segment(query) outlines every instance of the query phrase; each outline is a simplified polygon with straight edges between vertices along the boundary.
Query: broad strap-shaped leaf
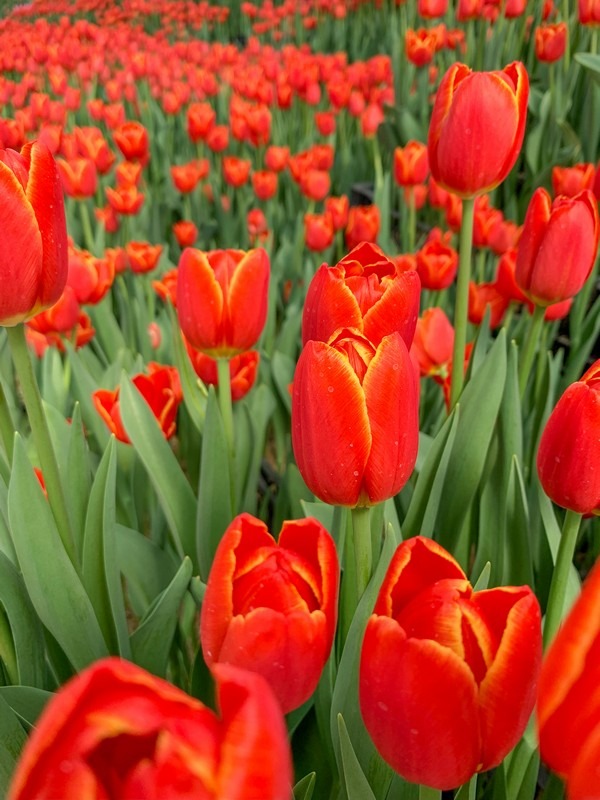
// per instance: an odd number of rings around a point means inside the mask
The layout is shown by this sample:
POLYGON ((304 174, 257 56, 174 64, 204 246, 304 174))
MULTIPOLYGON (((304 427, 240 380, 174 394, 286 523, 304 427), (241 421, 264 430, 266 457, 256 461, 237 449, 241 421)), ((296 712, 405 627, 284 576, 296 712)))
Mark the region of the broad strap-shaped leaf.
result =
POLYGON ((343 776, 348 800, 375 800, 375 796, 363 772, 352 745, 342 714, 338 714, 337 718, 342 762, 343 776))

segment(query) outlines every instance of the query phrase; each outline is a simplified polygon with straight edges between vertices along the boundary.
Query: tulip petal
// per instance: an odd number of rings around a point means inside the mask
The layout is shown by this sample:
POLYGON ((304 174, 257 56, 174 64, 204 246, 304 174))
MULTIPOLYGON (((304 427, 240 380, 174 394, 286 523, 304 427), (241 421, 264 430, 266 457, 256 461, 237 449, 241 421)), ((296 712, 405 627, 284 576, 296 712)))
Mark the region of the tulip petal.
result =
POLYGON ((600 726, 596 722, 595 726, 581 747, 580 751, 576 752, 570 771, 567 784, 567 792, 568 800, 593 800, 600 797, 600 726))
POLYGON ((338 267, 329 267, 324 263, 317 271, 311 281, 307 292, 303 310, 302 325, 302 341, 304 346, 310 340, 327 342, 336 330, 345 327, 352 327, 362 331, 363 325, 363 319, 357 302, 352 292, 345 283, 343 270, 338 267))
POLYGON ((419 312, 421 281, 416 271, 409 271, 400 274, 390 281, 380 301, 374 304, 365 315, 363 324, 365 336, 376 345, 385 337, 397 329, 409 350, 414 337, 419 312))
POLYGON ((39 142, 26 144, 21 153, 26 159, 30 159, 29 176, 26 192, 27 198, 33 209, 41 237, 43 257, 43 267, 39 289, 38 302, 41 307, 48 307, 55 303, 63 292, 68 274, 68 253, 66 223, 62 185, 53 156, 45 145, 39 142))
POLYGON ((477 688, 469 667, 449 649, 429 640, 407 639, 403 630, 393 620, 373 615, 368 622, 363 643, 360 668, 360 706, 365 725, 382 757, 406 780, 440 789, 451 789, 467 781, 480 766, 480 737, 477 704, 477 688))
POLYGON ((363 475, 371 446, 371 435, 364 394, 358 378, 343 355, 325 343, 310 341, 301 353, 294 376, 292 408, 292 439, 295 458, 306 484, 320 499, 333 504, 353 506, 358 502, 363 475))
POLYGON ((182 331, 191 344, 198 349, 208 352, 218 350, 222 342, 223 293, 205 254, 195 248, 185 248, 179 262, 177 286, 177 312, 182 331))
POLYGON ((541 632, 541 615, 538 601, 529 587, 503 587, 475 593, 472 600, 498 642, 498 648, 492 663, 479 687, 479 698, 483 746, 482 769, 486 770, 498 765, 516 744, 522 736, 534 706, 542 655, 541 632))
POLYGON ((3 221, 3 230, 0 239, 0 257, 2 290, 0 294, 0 324, 5 325, 13 325, 26 319, 38 310, 38 294, 43 268, 43 258, 42 241, 35 215, 22 187, 12 171, 0 160, 0 217, 3 221))
POLYGON ((436 99, 431 116, 428 137, 428 156, 432 175, 437 182, 439 173, 438 160, 438 144, 453 101, 453 96, 457 86, 467 77, 471 74, 471 70, 464 64, 454 63, 446 72, 441 81, 436 94, 436 99))
POLYGON ((414 370, 406 346, 399 333, 395 333, 383 339, 368 367, 363 383, 363 387, 372 439, 372 443, 364 477, 364 488, 371 503, 377 503, 395 495, 404 485, 413 471, 417 456, 419 427, 418 414, 418 388, 414 370))
POLYGON ((267 314, 270 267, 268 255, 261 247, 246 253, 235 269, 229 288, 227 299, 228 318, 226 336, 226 343, 237 351, 247 350, 255 345, 264 327, 267 314))

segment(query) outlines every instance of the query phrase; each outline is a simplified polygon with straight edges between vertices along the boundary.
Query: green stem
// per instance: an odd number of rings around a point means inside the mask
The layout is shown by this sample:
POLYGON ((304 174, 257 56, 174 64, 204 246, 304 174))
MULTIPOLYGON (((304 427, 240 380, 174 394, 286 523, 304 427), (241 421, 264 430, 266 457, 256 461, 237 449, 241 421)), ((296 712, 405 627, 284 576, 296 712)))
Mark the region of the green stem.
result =
POLYGON ((78 202, 80 218, 82 226, 84 245, 87 250, 92 253, 94 248, 94 236, 93 236, 90 218, 88 206, 86 200, 82 200, 78 202))
POLYGON ((435 789, 424 785, 419 785, 419 800, 441 800, 442 795, 440 790, 435 789))
POLYGON ((33 371, 30 355, 27 348, 24 324, 6 328, 12 358, 19 381, 34 441, 38 454, 51 509, 55 519, 59 533, 66 551, 74 565, 77 566, 77 560, 72 529, 55 453, 52 443, 39 389, 33 371))
POLYGON ((356 569, 357 603, 359 602, 371 577, 372 563, 372 551, 370 517, 370 507, 357 507, 352 509, 352 519, 354 540, 353 544, 356 569))
POLYGON ((415 248, 416 230, 416 214, 415 191, 414 186, 410 186, 408 189, 408 252, 412 254, 415 248))
POLYGON ((6 398, 2 383, 0 380, 0 436, 4 450, 7 456, 9 463, 12 462, 13 444, 15 430, 16 430, 6 398))
POLYGON ((535 352, 544 319, 545 308, 536 305, 524 345, 519 367, 519 386, 521 399, 523 398, 525 391, 535 352))
POLYGON ((545 649, 549 645, 557 631, 563 615, 569 572, 573 559, 582 515, 567 509, 563 526, 559 547, 552 577, 544 624, 543 639, 545 649))
POLYGON ((230 455, 232 458, 234 453, 234 435, 233 414, 231 392, 231 382, 228 358, 217 358, 217 370, 218 380, 217 393, 219 405, 222 417, 230 455))
POLYGON ((462 219, 459 244, 459 260, 454 319, 455 336, 453 352, 453 363, 451 383, 450 404, 451 409, 455 406, 463 387, 464 379, 464 370, 463 366, 466 341, 468 315, 468 294, 471 270, 471 261, 474 214, 474 198, 465 198, 463 202, 462 219))

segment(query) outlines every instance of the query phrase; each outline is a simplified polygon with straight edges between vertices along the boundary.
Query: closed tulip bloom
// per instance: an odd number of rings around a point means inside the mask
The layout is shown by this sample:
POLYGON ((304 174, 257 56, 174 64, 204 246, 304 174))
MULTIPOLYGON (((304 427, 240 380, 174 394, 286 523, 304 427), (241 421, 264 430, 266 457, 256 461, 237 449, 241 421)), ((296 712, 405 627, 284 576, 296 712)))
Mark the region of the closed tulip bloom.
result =
POLYGON ((128 121, 119 126, 113 133, 114 140, 126 160, 131 161, 137 161, 144 165, 148 162, 150 157, 148 131, 141 122, 134 121, 128 121))
POLYGON ((341 329, 328 342, 308 341, 300 356, 293 381, 292 414, 292 444, 297 465, 309 489, 324 502, 351 507, 373 505, 397 494, 408 480, 415 464, 418 446, 418 383, 405 343, 398 332, 385 337, 376 347, 357 330, 341 329))
POLYGON ((174 185, 177 190, 182 193, 190 193, 195 189, 201 177, 199 170, 197 169, 196 162, 194 161, 181 165, 174 165, 170 167, 171 177, 174 185))
POLYGON ((331 246, 333 242, 335 232, 331 215, 327 212, 323 214, 317 214, 305 213, 304 219, 305 243, 307 248, 314 252, 322 252, 331 246))
POLYGON ((206 102, 197 102, 189 105, 186 113, 188 134, 191 141, 195 143, 202 139, 205 139, 209 132, 216 123, 216 111, 206 102))
POLYGON ((57 158, 56 160, 65 193, 70 197, 81 199, 93 196, 96 191, 98 182, 96 166, 92 160, 85 157, 68 160, 57 158))
POLYGON ((428 145, 430 169, 434 178, 441 186, 462 197, 470 197, 490 191, 505 179, 514 165, 521 148, 525 129, 529 84, 527 73, 522 63, 514 62, 502 70, 493 72, 473 72, 467 66, 457 63, 450 67, 442 80, 437 92, 429 128, 428 145))
POLYGON ((544 660, 540 679, 537 706, 537 722, 541 757, 546 764, 566 781, 567 800, 592 800, 600 796, 600 697, 598 689, 600 685, 600 613, 600 559, 595 565, 583 585, 582 592, 552 642, 544 660))
POLYGON ((244 159, 233 156, 225 156, 222 161, 223 175, 225 182, 234 188, 238 188, 244 185, 248 180, 252 164, 249 159, 244 159))
POLYGON ((565 52, 568 32, 565 21, 553 24, 546 24, 538 26, 535 31, 535 51, 537 59, 542 62, 551 63, 561 59, 565 52))
POLYGON ((600 359, 576 382, 569 386, 557 403, 547 422, 541 437, 537 458, 538 475, 545 492, 556 504, 581 514, 600 513, 600 470, 596 467, 600 462, 600 359))
POLYGON ((3 225, 0 240, 0 326, 13 326, 52 306, 60 298, 66 283, 68 268, 67 235, 61 179, 52 155, 45 145, 35 142, 26 144, 20 153, 12 150, 0 150, 0 219, 3 225))
POLYGON ((417 12, 421 17, 430 19, 440 17, 445 15, 448 7, 448 0, 418 0, 417 5, 417 12))
POLYGON ((268 255, 261 247, 246 252, 238 250, 218 250, 205 253, 192 248, 186 248, 180 257, 177 286, 177 302, 178 316, 183 333, 193 346, 213 357, 226 357, 251 349, 258 339, 266 322, 270 268, 268 255))
POLYGON ((409 349, 413 338, 419 310, 420 296, 420 280, 414 270, 397 274, 395 265, 378 246, 370 243, 363 243, 356 247, 333 267, 324 264, 318 269, 309 286, 303 310, 302 329, 303 345, 310 340, 328 341, 338 328, 349 327, 359 329, 376 347, 385 336, 398 331, 409 349))
POLYGON ((529 587, 501 587, 475 593, 461 568, 449 553, 430 539, 416 537, 401 544, 392 559, 366 629, 362 647, 359 683, 361 713, 367 729, 382 757, 406 780, 443 790, 462 785, 474 774, 497 766, 517 743, 525 729, 534 704, 542 652, 540 605, 529 587))
POLYGON ((600 0, 578 0, 578 18, 580 23, 586 25, 600 25, 600 0))
POLYGON ((265 201, 270 199, 277 193, 278 179, 278 174, 268 170, 254 171, 251 178, 255 196, 260 200, 265 201))
POLYGON ((448 365, 452 359, 454 340, 454 328, 442 308, 433 307, 425 310, 417 322, 414 340, 410 353, 416 359, 421 376, 429 376, 440 375, 445 376, 448 365))
POLYGON ((483 321, 486 312, 489 308, 489 325, 491 329, 495 329, 502 323, 509 304, 509 302, 493 282, 487 282, 478 284, 472 281, 469 284, 468 307, 468 316, 469 322, 476 325, 480 325, 483 321))
POLYGON ((347 195, 342 195, 338 197, 329 196, 325 200, 325 209, 331 216, 334 229, 336 231, 344 229, 347 225, 349 212, 349 200, 347 195))
POLYGON ((220 542, 209 576, 200 618, 200 639, 206 664, 228 663, 259 673, 267 680, 285 713, 297 708, 311 696, 315 689, 331 649, 336 625, 339 569, 335 543, 323 526, 313 518, 284 522, 277 544, 263 522, 248 514, 241 514, 233 520, 220 542))
MULTIPOLYGON (((255 383, 260 357, 258 351, 250 350, 232 357, 229 361, 229 367, 231 386, 231 398, 234 403, 246 396, 255 383)), ((216 360, 194 348, 185 340, 187 352, 195 372, 204 384, 218 386, 218 369, 216 360)))
POLYGON ((213 797, 231 800, 286 800, 290 796, 292 769, 284 719, 269 687, 262 677, 227 665, 217 665, 214 670, 219 715, 173 685, 124 660, 105 657, 65 684, 46 706, 25 747, 8 792, 8 800, 78 800, 103 797, 182 800, 213 797))
POLYGON ((172 229, 178 244, 182 248, 193 246, 197 239, 198 235, 198 229, 194 222, 190 220, 181 220, 173 225, 172 229))
POLYGON ((398 186, 409 187, 424 183, 428 173, 429 168, 428 163, 427 146, 423 143, 411 140, 403 147, 397 147, 394 151, 394 177, 398 186))
POLYGON ((131 271, 135 273, 146 273, 151 271, 157 267, 162 251, 162 245, 153 245, 147 242, 135 241, 130 241, 125 246, 125 250, 131 271))
POLYGON ((515 277, 518 285, 531 301, 542 306, 560 302, 576 295, 585 283, 593 267, 598 247, 599 225, 597 203, 591 191, 587 190, 571 198, 559 197, 552 201, 547 191, 541 187, 534 192, 527 211, 517 253, 515 277))
POLYGON ((380 228, 380 213, 379 208, 375 205, 368 206, 354 206, 349 209, 348 221, 345 232, 345 237, 346 247, 350 250, 362 242, 376 242, 380 228))
POLYGON ((407 29, 405 36, 405 47, 407 60, 415 66, 420 67, 427 65, 431 62, 436 51, 436 46, 437 40, 435 34, 429 29, 421 28, 417 30, 407 29))
POLYGON ((596 173, 596 169, 594 163, 582 163, 569 167, 553 166, 551 176, 553 193, 555 197, 559 195, 564 195, 568 197, 573 197, 586 189, 593 190, 596 173))
POLYGON ((124 215, 135 215, 140 211, 145 199, 145 195, 138 190, 137 186, 134 185, 130 186, 122 186, 115 189, 111 187, 105 187, 105 191, 108 202, 110 206, 116 213, 124 215))
POLYGON ((425 243, 416 255, 416 268, 424 288, 437 291, 448 288, 454 280, 458 267, 458 253, 454 248, 440 240, 433 240, 425 243))

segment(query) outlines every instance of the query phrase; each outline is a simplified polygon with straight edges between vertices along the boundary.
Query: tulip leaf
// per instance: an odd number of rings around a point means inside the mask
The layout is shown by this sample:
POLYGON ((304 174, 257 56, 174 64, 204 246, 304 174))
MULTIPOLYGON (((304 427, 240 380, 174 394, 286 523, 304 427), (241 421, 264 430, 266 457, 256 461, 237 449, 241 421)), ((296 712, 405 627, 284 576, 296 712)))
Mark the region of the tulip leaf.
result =
POLYGON ((27 738, 24 730, 17 717, 4 698, 0 694, 0 797, 7 796, 12 777, 18 758, 27 738))
POLYGON ((16 435, 11 479, 8 496, 9 517, 14 544, 26 589, 39 618, 56 640, 75 669, 79 670, 108 654, 102 633, 92 605, 81 581, 63 546, 52 514, 25 451, 21 438, 16 435))
POLYGON ((134 662, 143 668, 160 677, 165 677, 167 668, 169 654, 178 620, 178 611, 192 576, 192 561, 186 556, 168 587, 156 598, 137 628, 131 636, 131 649, 134 662))
POLYGON ((259 476, 265 446, 267 427, 276 406, 275 398, 269 387, 263 384, 253 391, 248 399, 247 412, 250 416, 252 439, 251 455, 242 502, 242 510, 251 513, 256 513, 256 505, 259 476))
POLYGON ((108 363, 115 362, 119 351, 128 349, 120 327, 112 311, 111 304, 111 298, 108 294, 102 301, 94 305, 88 307, 89 313, 96 332, 95 338, 105 354, 108 363))
POLYGON ((185 406, 195 427, 201 436, 203 432, 206 413, 207 397, 207 389, 197 375, 193 367, 183 341, 183 337, 174 310, 170 306, 169 315, 171 320, 174 360, 179 374, 185 406))
POLYGON ((152 602, 167 586, 173 578, 177 570, 177 565, 171 554, 164 551, 150 539, 133 529, 117 524, 116 529, 116 539, 118 559, 124 577, 127 583, 127 594, 135 613, 139 616, 143 616, 152 602))
POLYGON ((339 772, 344 775, 338 720, 339 713, 343 716, 357 759, 368 782, 377 797, 384 796, 392 776, 392 770, 380 757, 364 725, 360 711, 358 698, 359 674, 362 641, 367 622, 371 614, 378 593, 396 546, 393 531, 388 527, 384 535, 382 551, 372 577, 359 603, 351 623, 346 639, 338 668, 331 705, 330 730, 339 772))
POLYGON ((83 581, 95 610, 106 641, 111 653, 130 659, 130 649, 120 571, 118 565, 115 532, 115 524, 116 458, 114 437, 112 437, 99 465, 90 494, 85 526, 83 557, 83 581))
MULTIPOLYGON (((557 521, 552 503, 541 487, 538 480, 538 506, 548 547, 550 551, 553 565, 556 563, 560 541, 562 533, 557 521)), ((569 570, 563 614, 570 608, 575 600, 579 596, 581 589, 581 582, 579 574, 575 566, 571 565, 569 570)), ((549 575, 547 585, 549 585, 551 575, 549 575)))
POLYGON ((351 742, 342 714, 338 714, 337 718, 342 764, 343 774, 348 800, 375 800, 375 796, 363 772, 351 742))
POLYGON ((47 691, 27 685, 12 686, 0 687, 0 697, 4 699, 21 722, 28 727, 33 727, 48 701, 55 695, 51 692, 47 691))
POLYGON ((106 447, 110 434, 105 424, 96 410, 92 398, 93 393, 97 390, 98 384, 95 378, 87 369, 83 363, 80 352, 75 350, 71 344, 66 342, 66 350, 71 368, 71 389, 74 396, 80 403, 82 418, 87 431, 91 433, 102 450, 106 447))
POLYGON ((279 397, 289 414, 291 414, 292 399, 290 394, 289 387, 293 380, 296 362, 289 356, 279 351, 275 351, 271 363, 271 370, 273 381, 278 393, 279 397))
POLYGON ((82 425, 80 404, 76 402, 74 408, 68 435, 66 448, 67 454, 66 460, 65 483, 69 488, 69 510, 71 515, 75 537, 76 550, 80 556, 83 548, 82 538, 85 528, 85 521, 87 510, 87 505, 91 487, 91 476, 88 445, 82 425))
POLYGON ((600 55, 582 52, 574 54, 573 59, 585 69, 589 72, 591 77, 596 81, 600 83, 600 55))
POLYGON ((529 538, 529 514, 526 490, 517 456, 513 457, 506 502, 506 518, 505 535, 506 567, 504 571, 504 582, 514 585, 521 585, 526 584, 533 587, 534 581, 532 563, 531 546, 529 538))
POLYGON ((222 418, 214 389, 210 386, 207 405, 205 432, 202 443, 196 526, 196 544, 201 577, 206 582, 216 550, 223 534, 233 518, 232 493, 229 450, 222 418))
POLYGON ((0 553, 2 553, 16 566, 18 562, 11 536, 8 518, 8 490, 7 485, 10 478, 10 473, 5 479, 0 473, 0 553))
POLYGON ((294 800, 311 800, 314 790, 316 782, 316 773, 312 771, 294 785, 293 790, 293 796, 294 800))
POLYGON ((473 590, 474 592, 486 590, 489 585, 490 576, 491 572, 491 562, 487 561, 484 565, 477 579, 473 584, 473 590))
MULTIPOLYGON (((10 639, 9 645, 13 649, 17 673, 13 678, 13 682, 36 686, 44 684, 46 668, 45 663, 43 630, 27 592, 20 574, 8 558, 0 551, 0 617, 4 612, 9 628, 8 635, 10 639)), ((0 658, 3 658, 1 639, 0 634, 0 658)))
POLYGON ((127 376, 123 374, 121 383, 120 408, 124 427, 151 480, 170 529, 178 555, 188 555, 196 566, 197 562, 194 534, 196 510, 196 501, 192 490, 174 454, 149 406, 127 376))
POLYGON ((508 798, 530 798, 534 797, 539 768, 540 758, 537 745, 534 723, 531 719, 523 737, 506 760, 507 768, 507 779, 506 794, 508 798))

